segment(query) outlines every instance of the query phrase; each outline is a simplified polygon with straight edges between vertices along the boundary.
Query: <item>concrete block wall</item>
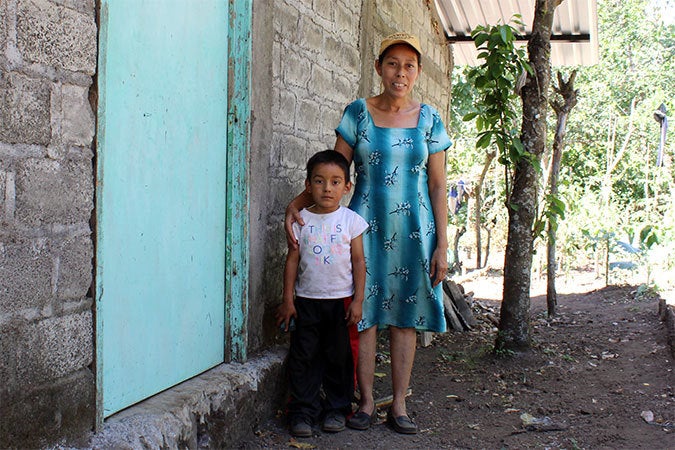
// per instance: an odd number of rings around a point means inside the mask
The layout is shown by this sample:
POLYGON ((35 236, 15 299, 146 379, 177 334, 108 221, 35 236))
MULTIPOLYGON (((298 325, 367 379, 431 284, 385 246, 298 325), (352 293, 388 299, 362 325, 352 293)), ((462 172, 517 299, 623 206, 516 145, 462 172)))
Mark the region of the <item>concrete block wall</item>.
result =
POLYGON ((251 306, 249 318, 249 346, 253 351, 279 338, 273 323, 273 312, 280 300, 282 288, 282 272, 286 250, 283 220, 285 207, 303 188, 306 161, 314 152, 334 147, 335 138, 334 131, 347 104, 357 98, 378 94, 380 86, 374 63, 381 38, 396 31, 407 31, 418 35, 424 50, 422 74, 415 88, 416 99, 435 106, 448 124, 450 105, 450 75, 452 68, 451 52, 442 33, 432 2, 425 0, 276 0, 267 6, 254 2, 253 62, 253 106, 251 186, 266 186, 264 197, 252 188, 251 235, 264 237, 251 243, 251 267, 263 268, 251 272, 251 306))
POLYGON ((93 144, 95 116, 88 97, 96 67, 96 33, 94 0, 0 0, 0 381, 0 447, 38 447, 57 437, 76 437, 92 428, 94 422, 95 392, 93 371, 93 325, 91 296, 93 247, 90 223, 94 203, 93 144))

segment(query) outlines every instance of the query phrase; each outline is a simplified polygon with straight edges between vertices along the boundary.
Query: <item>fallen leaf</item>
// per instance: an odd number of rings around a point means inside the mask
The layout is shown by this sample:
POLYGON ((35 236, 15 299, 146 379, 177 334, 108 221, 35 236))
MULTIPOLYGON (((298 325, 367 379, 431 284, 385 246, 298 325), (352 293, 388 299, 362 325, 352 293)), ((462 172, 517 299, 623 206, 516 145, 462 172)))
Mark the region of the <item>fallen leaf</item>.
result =
POLYGON ((314 449, 317 447, 314 445, 309 443, 299 442, 292 438, 289 442, 289 446, 292 447, 300 449, 314 449))
POLYGON ((376 372, 374 374, 375 377, 381 378, 386 377, 386 373, 376 372))

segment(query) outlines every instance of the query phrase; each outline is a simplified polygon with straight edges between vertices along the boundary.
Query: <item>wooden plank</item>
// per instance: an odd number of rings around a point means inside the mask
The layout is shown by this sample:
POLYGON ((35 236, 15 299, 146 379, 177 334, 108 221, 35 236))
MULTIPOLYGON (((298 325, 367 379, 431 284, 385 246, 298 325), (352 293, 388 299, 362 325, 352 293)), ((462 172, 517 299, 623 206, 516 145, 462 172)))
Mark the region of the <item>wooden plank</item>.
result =
POLYGON ((450 280, 445 280, 443 283, 443 290, 449 294, 458 312, 468 328, 476 326, 477 322, 474 317, 470 307, 464 298, 464 296, 457 284, 450 280))
POLYGON ((454 310, 453 304, 451 299, 444 290, 443 296, 443 300, 445 311, 445 315, 448 322, 449 327, 457 331, 464 331, 464 327, 458 318, 454 310))
POLYGON ((420 333, 420 344, 422 347, 426 347, 430 346, 433 340, 434 332, 424 331, 420 333))
POLYGON ((229 30, 228 87, 228 142, 226 151, 228 155, 227 172, 227 216, 226 263, 226 311, 225 350, 226 360, 245 361, 247 357, 248 328, 247 323, 248 313, 249 245, 248 226, 249 208, 248 151, 250 147, 250 129, 251 51, 252 2, 248 0, 230 0, 229 30))

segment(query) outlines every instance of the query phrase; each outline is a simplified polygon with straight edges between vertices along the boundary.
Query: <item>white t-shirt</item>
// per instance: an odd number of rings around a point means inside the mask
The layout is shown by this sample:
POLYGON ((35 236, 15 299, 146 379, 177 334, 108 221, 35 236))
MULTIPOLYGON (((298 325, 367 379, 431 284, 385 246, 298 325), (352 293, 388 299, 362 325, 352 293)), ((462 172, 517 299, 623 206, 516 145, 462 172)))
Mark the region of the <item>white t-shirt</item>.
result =
POLYGON ((293 231, 299 243, 300 258, 297 279, 295 285, 296 296, 317 299, 334 299, 347 297, 353 295, 354 289, 351 259, 351 241, 363 233, 369 226, 361 216, 341 205, 336 211, 326 214, 315 214, 304 209, 299 212, 305 224, 302 228, 298 223, 293 223, 293 231))

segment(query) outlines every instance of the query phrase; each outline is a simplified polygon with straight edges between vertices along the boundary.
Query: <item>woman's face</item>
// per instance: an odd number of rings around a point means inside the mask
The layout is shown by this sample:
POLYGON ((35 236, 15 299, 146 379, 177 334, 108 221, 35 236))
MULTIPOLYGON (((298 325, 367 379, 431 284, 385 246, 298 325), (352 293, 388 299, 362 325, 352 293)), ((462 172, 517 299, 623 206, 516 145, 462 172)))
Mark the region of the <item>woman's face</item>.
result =
POLYGON ((385 93, 397 97, 403 97, 409 95, 419 74, 421 68, 418 61, 418 55, 410 46, 403 44, 396 44, 387 49, 381 63, 376 60, 376 69, 378 74, 382 79, 385 93))

